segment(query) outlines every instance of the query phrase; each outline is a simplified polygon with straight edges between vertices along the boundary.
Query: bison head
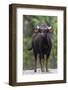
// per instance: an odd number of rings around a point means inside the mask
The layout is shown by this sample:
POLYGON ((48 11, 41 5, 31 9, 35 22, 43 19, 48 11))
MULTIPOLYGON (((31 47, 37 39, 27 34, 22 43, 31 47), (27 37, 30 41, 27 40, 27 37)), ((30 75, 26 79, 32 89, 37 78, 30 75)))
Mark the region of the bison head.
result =
POLYGON ((38 25, 33 28, 33 32, 36 33, 40 33, 38 32, 43 33, 51 33, 52 31, 52 27, 45 24, 40 24, 42 25, 38 25))

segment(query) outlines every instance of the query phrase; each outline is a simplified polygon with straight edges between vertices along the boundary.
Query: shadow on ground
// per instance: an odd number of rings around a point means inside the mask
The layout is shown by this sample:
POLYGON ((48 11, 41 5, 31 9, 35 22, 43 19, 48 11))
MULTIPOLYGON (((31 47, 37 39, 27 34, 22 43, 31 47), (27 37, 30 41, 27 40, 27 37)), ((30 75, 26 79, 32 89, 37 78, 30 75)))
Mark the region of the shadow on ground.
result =
POLYGON ((34 70, 25 70, 24 69, 23 74, 52 74, 50 73, 54 74, 52 73, 57 73, 57 69, 49 69, 48 72, 44 71, 46 72, 41 72, 41 71, 38 67, 37 72, 34 72, 34 70))

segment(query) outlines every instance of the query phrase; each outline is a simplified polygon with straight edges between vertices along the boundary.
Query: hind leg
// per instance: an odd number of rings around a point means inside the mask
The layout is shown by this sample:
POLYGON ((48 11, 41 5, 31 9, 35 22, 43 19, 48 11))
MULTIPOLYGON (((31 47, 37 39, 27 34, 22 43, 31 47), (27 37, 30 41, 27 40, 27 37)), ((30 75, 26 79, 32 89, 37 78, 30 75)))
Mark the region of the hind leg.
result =
POLYGON ((40 53, 39 58, 41 70, 42 72, 42 64, 41 55, 40 53))
POLYGON ((42 58, 43 68, 43 72, 45 72, 45 63, 44 54, 42 58))

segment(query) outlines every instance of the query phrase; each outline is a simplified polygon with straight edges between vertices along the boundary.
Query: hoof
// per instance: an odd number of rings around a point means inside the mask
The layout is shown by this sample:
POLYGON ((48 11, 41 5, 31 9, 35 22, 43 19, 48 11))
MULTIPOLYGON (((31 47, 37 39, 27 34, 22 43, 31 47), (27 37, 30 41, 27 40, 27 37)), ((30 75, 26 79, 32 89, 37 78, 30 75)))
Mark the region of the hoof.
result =
POLYGON ((45 72, 45 70, 43 69, 40 71, 45 72))
POLYGON ((35 69, 34 72, 37 72, 35 69))

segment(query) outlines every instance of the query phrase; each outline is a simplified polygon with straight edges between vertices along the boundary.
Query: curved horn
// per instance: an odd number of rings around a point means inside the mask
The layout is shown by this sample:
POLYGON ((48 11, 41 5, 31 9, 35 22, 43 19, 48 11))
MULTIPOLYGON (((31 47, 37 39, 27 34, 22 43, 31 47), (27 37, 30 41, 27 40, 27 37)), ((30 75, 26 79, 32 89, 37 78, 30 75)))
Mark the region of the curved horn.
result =
POLYGON ((48 27, 49 32, 52 32, 52 27, 50 27, 52 26, 48 27))
POLYGON ((51 27, 50 25, 48 28, 49 30, 53 28, 51 27))
POLYGON ((37 29, 39 29, 40 28, 37 24, 37 29))

